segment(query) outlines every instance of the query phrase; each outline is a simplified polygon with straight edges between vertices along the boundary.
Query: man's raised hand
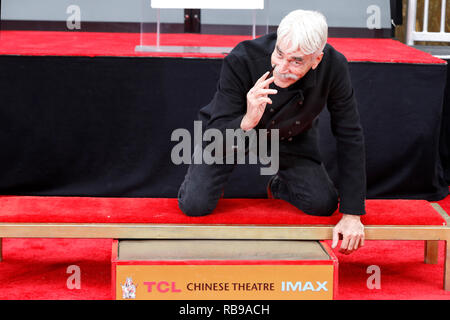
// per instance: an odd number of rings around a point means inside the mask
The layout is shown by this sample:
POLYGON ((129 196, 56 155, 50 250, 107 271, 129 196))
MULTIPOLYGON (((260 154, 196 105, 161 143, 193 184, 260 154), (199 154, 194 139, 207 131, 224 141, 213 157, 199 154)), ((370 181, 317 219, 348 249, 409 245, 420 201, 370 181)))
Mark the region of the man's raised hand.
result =
POLYGON ((247 110, 245 115, 241 123, 241 128, 245 131, 249 130, 253 128, 257 125, 261 118, 265 110, 267 104, 272 104, 272 100, 267 96, 270 94, 276 94, 277 90, 273 89, 269 89, 269 85, 274 81, 274 77, 267 78, 270 72, 266 71, 256 82, 255 85, 251 88, 247 94, 247 110))

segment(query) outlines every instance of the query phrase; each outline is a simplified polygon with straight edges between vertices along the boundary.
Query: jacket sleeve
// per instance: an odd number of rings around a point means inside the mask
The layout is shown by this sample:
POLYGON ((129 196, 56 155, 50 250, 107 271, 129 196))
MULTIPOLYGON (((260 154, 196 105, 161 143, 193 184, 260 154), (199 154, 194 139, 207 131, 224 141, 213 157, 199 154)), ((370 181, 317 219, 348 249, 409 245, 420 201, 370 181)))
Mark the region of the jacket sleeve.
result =
MULTIPOLYGON (((256 138, 255 132, 251 131, 244 132, 241 128, 241 122, 246 113, 247 105, 247 93, 250 88, 251 82, 250 73, 245 64, 241 62, 235 55, 229 54, 223 61, 220 77, 215 95, 209 105, 210 117, 205 129, 216 129, 220 130, 224 138, 223 143, 223 157, 227 163, 233 163, 243 161, 241 157, 238 160, 234 160, 237 153, 242 157, 248 153, 250 144, 248 137, 251 141, 256 138), (227 129, 233 129, 232 134, 236 140, 232 141, 228 139, 227 129)), ((204 142, 204 147, 206 147, 207 142, 204 142)))
POLYGON ((329 94, 327 102, 327 107, 330 112, 331 120, 331 130, 336 139, 337 147, 337 159, 339 171, 338 186, 340 197, 340 212, 347 214, 361 215, 365 214, 366 182, 364 138, 355 96, 351 80, 347 61, 343 55, 338 54, 332 64, 333 71, 329 94))
POLYGON ((230 53, 223 61, 219 80, 217 86, 217 90, 209 106, 211 116, 207 125, 208 128, 215 128, 223 131, 226 129, 239 129, 242 119, 246 112, 246 96, 249 89, 250 77, 250 73, 242 62, 234 54, 230 53))

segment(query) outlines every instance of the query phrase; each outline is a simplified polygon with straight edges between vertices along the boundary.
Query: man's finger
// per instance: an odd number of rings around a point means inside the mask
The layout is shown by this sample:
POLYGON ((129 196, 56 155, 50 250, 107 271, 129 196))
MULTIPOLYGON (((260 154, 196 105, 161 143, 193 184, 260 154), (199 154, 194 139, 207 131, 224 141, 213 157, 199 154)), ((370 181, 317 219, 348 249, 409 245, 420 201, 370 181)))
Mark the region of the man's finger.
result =
POLYGON ((355 241, 352 248, 350 248, 354 251, 358 249, 359 248, 360 240, 361 236, 359 234, 357 237, 356 235, 355 241))
POLYGON ((270 72, 271 71, 268 71, 264 73, 256 82, 254 86, 256 86, 260 83, 266 79, 270 72))
POLYGON ((272 104, 272 100, 269 98, 265 97, 261 97, 257 99, 257 103, 260 105, 264 103, 268 104, 272 104))
POLYGON ((275 79, 273 76, 271 77, 270 78, 263 81, 257 86, 265 88, 268 87, 273 81, 274 83, 274 79, 275 79))
POLYGON ((350 238, 347 249, 349 251, 353 251, 354 246, 356 241, 356 236, 350 236, 350 238))
POLYGON ((347 249, 348 248, 349 236, 344 236, 343 241, 342 239, 340 250, 338 251, 342 252, 345 252, 347 249))
POLYGON ((257 89, 259 90, 255 90, 254 94, 257 95, 262 95, 277 94, 278 91, 274 89, 257 89))
POLYGON ((337 228, 333 228, 333 232, 332 247, 333 249, 336 248, 337 245, 339 240, 339 230, 338 232, 337 228))

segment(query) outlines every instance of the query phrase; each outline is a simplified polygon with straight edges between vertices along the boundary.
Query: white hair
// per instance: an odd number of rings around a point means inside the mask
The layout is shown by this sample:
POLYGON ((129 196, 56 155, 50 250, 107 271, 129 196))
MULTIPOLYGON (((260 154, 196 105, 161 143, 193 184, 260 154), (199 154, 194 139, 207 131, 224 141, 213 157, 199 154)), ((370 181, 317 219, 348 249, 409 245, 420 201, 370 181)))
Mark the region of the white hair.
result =
POLYGON ((328 26, 324 15, 316 11, 296 10, 291 12, 283 18, 278 27, 277 32, 277 41, 284 41, 293 51, 300 50, 304 55, 315 54, 320 54, 326 45, 328 33, 328 26))

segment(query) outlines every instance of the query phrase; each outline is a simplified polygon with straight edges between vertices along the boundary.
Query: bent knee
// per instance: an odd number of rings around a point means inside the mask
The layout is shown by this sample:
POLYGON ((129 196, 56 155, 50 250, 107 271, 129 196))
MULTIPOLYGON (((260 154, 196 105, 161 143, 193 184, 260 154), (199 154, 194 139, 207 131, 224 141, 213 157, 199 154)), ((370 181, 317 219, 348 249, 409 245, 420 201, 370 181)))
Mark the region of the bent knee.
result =
POLYGON ((305 204, 301 206, 302 211, 309 215, 320 216, 330 216, 337 210, 338 206, 338 194, 331 194, 326 197, 319 197, 312 199, 308 199, 305 204))
POLYGON ((313 209, 304 210, 305 213, 309 215, 320 216, 330 216, 336 211, 337 207, 337 205, 333 207, 326 207, 324 206, 312 208, 313 209))
POLYGON ((336 197, 335 201, 333 200, 328 201, 330 202, 322 202, 311 205, 305 213, 316 216, 330 216, 337 210, 338 206, 338 201, 336 197))
POLYGON ((204 216, 210 214, 214 210, 215 206, 210 202, 203 199, 183 199, 179 198, 178 200, 178 204, 180 209, 185 215, 193 217, 204 216))

